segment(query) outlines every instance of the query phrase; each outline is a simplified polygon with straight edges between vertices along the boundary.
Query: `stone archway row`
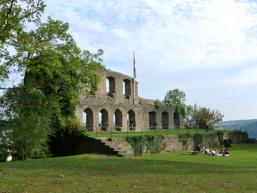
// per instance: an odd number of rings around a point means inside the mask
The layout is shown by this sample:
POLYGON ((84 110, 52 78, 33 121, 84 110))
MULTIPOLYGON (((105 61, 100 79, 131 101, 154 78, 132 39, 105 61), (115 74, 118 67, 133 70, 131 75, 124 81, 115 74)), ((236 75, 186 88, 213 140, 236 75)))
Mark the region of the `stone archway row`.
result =
POLYGON ((114 111, 109 111, 104 108, 99 111, 95 110, 96 111, 91 110, 94 109, 89 107, 84 110, 83 117, 83 126, 87 128, 90 131, 107 131, 114 130, 116 131, 135 130, 136 126, 136 118, 135 111, 131 109, 128 111, 123 111, 118 108, 113 112, 114 111))

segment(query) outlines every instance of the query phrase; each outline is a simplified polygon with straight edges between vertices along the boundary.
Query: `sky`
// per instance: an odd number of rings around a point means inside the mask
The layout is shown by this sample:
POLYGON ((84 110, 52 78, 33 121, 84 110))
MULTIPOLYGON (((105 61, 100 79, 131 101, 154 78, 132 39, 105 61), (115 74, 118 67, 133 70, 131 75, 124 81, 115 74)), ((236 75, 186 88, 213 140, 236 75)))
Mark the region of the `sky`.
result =
POLYGON ((107 0, 44 0, 47 5, 44 16, 49 16, 69 23, 71 32, 79 47, 94 52, 98 49, 104 49, 103 61, 106 67, 132 76, 133 72, 132 52, 135 52, 137 79, 139 83, 139 95, 145 98, 162 100, 168 90, 177 88, 186 92, 186 104, 196 104, 220 110, 225 115, 224 120, 248 119, 257 118, 257 1, 249 0, 107 0))

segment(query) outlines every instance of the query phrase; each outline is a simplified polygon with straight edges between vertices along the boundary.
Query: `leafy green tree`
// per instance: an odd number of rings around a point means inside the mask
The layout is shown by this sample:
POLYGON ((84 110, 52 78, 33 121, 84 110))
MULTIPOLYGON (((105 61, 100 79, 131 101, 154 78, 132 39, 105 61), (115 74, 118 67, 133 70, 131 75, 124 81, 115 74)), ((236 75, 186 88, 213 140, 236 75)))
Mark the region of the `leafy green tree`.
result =
POLYGON ((36 24, 40 22, 40 17, 42 14, 45 7, 43 0, 0 0, 0 82, 5 80, 8 76, 8 67, 3 64, 6 58, 8 58, 10 54, 8 50, 11 46, 16 51, 16 45, 20 44, 19 40, 21 40, 20 35, 25 29, 25 23, 32 23, 36 24))
POLYGON ((187 127, 202 128, 206 127, 204 126, 205 122, 207 121, 209 125, 209 128, 214 128, 214 124, 221 122, 224 116, 220 111, 211 109, 206 107, 203 107, 195 105, 193 106, 189 105, 188 107, 187 105, 186 111, 185 122, 187 127))
POLYGON ((7 120, 9 124, 6 127, 4 131, 9 133, 9 141, 11 141, 10 145, 17 155, 18 158, 23 159, 30 158, 34 148, 41 146, 46 144, 47 137, 49 132, 49 117, 50 113, 48 109, 49 107, 49 102, 46 96, 38 89, 32 88, 28 89, 23 85, 16 88, 9 89, 5 95, 1 99, 2 104, 4 104, 6 109, 5 111, 6 115, 10 114, 9 115, 7 120))
POLYGON ((0 0, 0 43, 4 43, 10 39, 16 39, 20 32, 23 31, 25 21, 26 22, 36 22, 36 23, 40 21, 40 17, 45 7, 43 0, 0 0))
POLYGON ((95 55, 87 51, 81 51, 77 46, 70 34, 68 34, 68 24, 58 21, 49 18, 47 22, 38 24, 38 28, 28 32, 23 31, 18 38, 19 44, 16 44, 16 54, 6 58, 4 63, 6 66, 15 67, 24 72, 24 82, 16 88, 9 89, 2 99, 4 101, 2 109, 6 112, 6 119, 13 122, 11 130, 14 147, 19 157, 25 159, 29 157, 33 154, 33 150, 45 145, 50 133, 54 133, 58 130, 73 129, 78 129, 80 126, 75 116, 75 109, 79 99, 79 95, 81 90, 85 93, 95 91, 97 82, 96 71, 100 66, 102 50, 100 50, 95 55))
POLYGON ((175 90, 171 90, 167 92, 163 101, 164 103, 170 105, 174 105, 176 107, 176 111, 177 111, 183 115, 184 117, 185 115, 185 111, 186 107, 185 102, 185 94, 184 92, 179 90, 180 89, 173 89, 175 90))

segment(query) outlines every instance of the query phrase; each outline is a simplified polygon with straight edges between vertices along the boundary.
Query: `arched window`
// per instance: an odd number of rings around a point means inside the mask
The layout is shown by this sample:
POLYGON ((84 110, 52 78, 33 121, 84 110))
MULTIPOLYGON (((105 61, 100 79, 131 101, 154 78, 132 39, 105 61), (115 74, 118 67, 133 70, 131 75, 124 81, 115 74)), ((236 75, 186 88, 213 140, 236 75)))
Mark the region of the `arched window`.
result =
POLYGON ((123 95, 124 95, 126 99, 130 99, 129 98, 131 94, 131 81, 127 79, 123 80, 123 95))
POLYGON ((112 77, 107 77, 106 82, 106 91, 107 95, 113 97, 113 95, 115 92, 115 79, 112 77))
POLYGON ((105 131, 107 130, 109 125, 108 124, 108 114, 107 110, 103 109, 99 112, 99 128, 104 131, 105 131))
POLYGON ((174 127, 176 128, 180 128, 180 119, 179 112, 176 111, 173 115, 174 121, 174 127))
POLYGON ((168 129, 169 127, 169 113, 167 112, 162 112, 162 128, 164 129, 168 129))
POLYGON ((154 111, 150 112, 149 113, 149 128, 152 129, 156 129, 157 124, 156 119, 156 112, 154 111))
POLYGON ((129 130, 135 130, 136 126, 135 114, 133 110, 129 110, 127 115, 128 127, 129 130))
POLYGON ((83 113, 83 119, 82 117, 83 126, 87 128, 89 131, 93 131, 93 113, 91 109, 90 108, 86 108, 83 113))
POLYGON ((122 112, 118 109, 117 109, 114 114, 114 126, 116 130, 121 131, 122 127, 122 112))

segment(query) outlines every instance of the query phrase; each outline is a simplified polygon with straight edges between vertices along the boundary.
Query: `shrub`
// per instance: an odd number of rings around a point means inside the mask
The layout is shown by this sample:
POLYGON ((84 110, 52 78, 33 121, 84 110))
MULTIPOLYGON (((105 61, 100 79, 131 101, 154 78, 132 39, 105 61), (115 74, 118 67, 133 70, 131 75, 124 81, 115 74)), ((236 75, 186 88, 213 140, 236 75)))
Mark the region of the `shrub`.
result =
POLYGON ((45 145, 40 145, 42 146, 38 146, 32 150, 32 153, 30 157, 34 159, 41 158, 45 158, 50 156, 49 150, 47 146, 45 145))
POLYGON ((217 131, 216 133, 218 137, 218 140, 221 146, 222 145, 224 144, 223 137, 224 139, 224 131, 217 131))
POLYGON ((133 149, 134 151, 135 156, 142 155, 144 150, 145 144, 145 137, 143 136, 130 136, 132 137, 127 137, 127 140, 133 149))
POLYGON ((202 145, 203 141, 203 135, 201 134, 195 134, 194 133, 193 138, 195 149, 198 145, 202 145))
POLYGON ((161 143, 164 137, 161 135, 147 135, 143 136, 134 136, 128 137, 126 138, 129 143, 131 146, 134 152, 135 156, 142 155, 145 149, 148 150, 149 150, 150 153, 159 153, 161 150, 161 143))
POLYGON ((0 162, 5 161, 5 153, 1 151, 0 152, 0 162))
POLYGON ((154 135, 156 136, 150 135, 146 135, 148 136, 145 136, 146 147, 148 151, 149 149, 150 153, 159 153, 161 150, 161 143, 164 137, 161 135, 154 135))
POLYGON ((154 101, 155 108, 158 109, 159 109, 162 103, 161 101, 157 99, 157 100, 154 101))
POLYGON ((178 135, 179 139, 179 140, 182 144, 183 150, 189 149, 188 148, 188 143, 189 139, 191 136, 191 135, 187 133, 188 134, 182 134, 178 135))

